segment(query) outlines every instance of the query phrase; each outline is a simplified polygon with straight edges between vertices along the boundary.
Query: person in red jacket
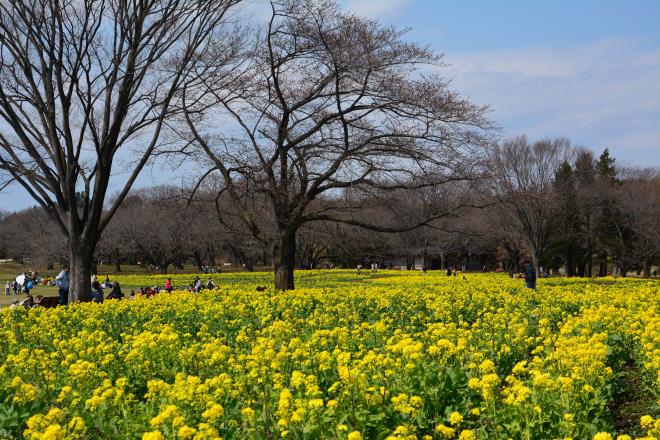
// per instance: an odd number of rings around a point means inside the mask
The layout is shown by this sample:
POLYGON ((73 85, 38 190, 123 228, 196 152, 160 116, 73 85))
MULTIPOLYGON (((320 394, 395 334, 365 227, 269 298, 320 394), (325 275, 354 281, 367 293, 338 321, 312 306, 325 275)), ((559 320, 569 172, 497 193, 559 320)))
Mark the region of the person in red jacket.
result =
POLYGON ((173 289, 172 284, 171 278, 167 278, 164 284, 164 290, 165 290, 169 293, 171 293, 173 289))

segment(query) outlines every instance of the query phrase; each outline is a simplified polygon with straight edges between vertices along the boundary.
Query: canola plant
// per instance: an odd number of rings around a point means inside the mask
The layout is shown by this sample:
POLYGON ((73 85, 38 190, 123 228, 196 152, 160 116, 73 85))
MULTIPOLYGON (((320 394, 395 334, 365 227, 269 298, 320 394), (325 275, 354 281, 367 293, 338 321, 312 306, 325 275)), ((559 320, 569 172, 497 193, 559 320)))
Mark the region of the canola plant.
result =
MULTIPOLYGON (((498 274, 465 275, 467 279, 430 273, 382 271, 375 275, 336 271, 305 271, 297 274, 298 291, 255 291, 256 286, 270 281, 270 274, 214 275, 217 288, 197 294, 186 292, 160 293, 152 298, 80 304, 54 309, 2 309, 0 318, 0 438, 51 439, 392 439, 606 439, 660 438, 659 398, 660 382, 660 282, 637 280, 540 279, 537 292, 524 288, 523 283, 498 274), (634 389, 627 392, 645 404, 645 411, 622 433, 613 410, 625 375, 635 375, 634 389)), ((156 278, 133 276, 119 281, 139 285, 156 284, 156 278)))

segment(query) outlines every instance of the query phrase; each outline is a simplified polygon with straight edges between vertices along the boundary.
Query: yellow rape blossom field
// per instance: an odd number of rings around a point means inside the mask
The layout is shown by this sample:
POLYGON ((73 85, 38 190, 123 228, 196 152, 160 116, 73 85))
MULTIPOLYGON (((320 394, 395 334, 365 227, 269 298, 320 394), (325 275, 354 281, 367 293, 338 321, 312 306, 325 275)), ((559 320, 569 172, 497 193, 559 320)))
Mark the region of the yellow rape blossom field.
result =
MULTIPOLYGON (((49 439, 375 439, 606 439, 660 438, 660 283, 643 280, 541 279, 538 291, 525 290, 521 281, 494 274, 467 275, 467 279, 409 272, 384 272, 359 276, 353 271, 310 271, 297 273, 298 291, 255 291, 256 286, 270 283, 270 273, 215 275, 217 289, 197 294, 184 292, 162 293, 153 298, 78 305, 55 309, 0 309, 0 438, 49 439), (644 403, 643 412, 624 423, 618 419, 624 394, 644 403)), ((156 284, 156 278, 134 276, 118 280, 130 284, 156 284)))

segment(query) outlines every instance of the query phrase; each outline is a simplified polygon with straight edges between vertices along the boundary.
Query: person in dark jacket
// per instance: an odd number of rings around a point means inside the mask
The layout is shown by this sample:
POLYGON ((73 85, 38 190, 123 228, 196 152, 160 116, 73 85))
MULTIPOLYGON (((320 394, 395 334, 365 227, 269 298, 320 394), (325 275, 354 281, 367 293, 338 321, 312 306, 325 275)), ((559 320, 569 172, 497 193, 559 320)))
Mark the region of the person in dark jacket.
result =
POLYGON ((530 261, 525 261, 524 264, 525 271, 524 273, 525 277, 526 287, 531 289, 536 290, 536 274, 535 270, 534 265, 529 262, 530 261))
POLYGON ((92 301, 96 303, 103 303, 103 291, 98 281, 94 281, 92 284, 92 301))
POLYGON ((111 292, 107 295, 106 299, 121 299, 125 296, 124 295, 121 291, 119 283, 115 281, 112 288, 111 292))

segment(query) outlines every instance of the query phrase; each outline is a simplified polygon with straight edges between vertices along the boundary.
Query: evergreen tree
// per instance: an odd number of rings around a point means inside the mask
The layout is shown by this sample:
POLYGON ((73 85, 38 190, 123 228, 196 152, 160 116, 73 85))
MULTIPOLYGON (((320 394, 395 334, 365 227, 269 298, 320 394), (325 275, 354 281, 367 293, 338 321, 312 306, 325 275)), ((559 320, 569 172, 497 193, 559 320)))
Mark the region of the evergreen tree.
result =
POLYGON ((600 156, 596 163, 595 168, 598 178, 602 181, 610 185, 615 185, 621 183, 617 178, 617 173, 616 169, 614 165, 615 161, 615 158, 611 157, 608 149, 606 148, 600 156))
POLYGON ((574 174, 576 186, 577 209, 581 232, 580 237, 580 242, 581 254, 577 260, 577 272, 578 276, 592 276, 592 272, 594 245, 596 240, 595 230, 597 199, 596 182, 596 175, 595 164, 593 154, 590 150, 582 149, 577 152, 574 174))
POLYGON ((597 229, 598 241, 599 275, 604 277, 607 273, 607 266, 610 259, 621 275, 625 277, 630 265, 631 251, 634 236, 630 227, 630 220, 629 215, 621 210, 617 202, 617 192, 622 183, 618 178, 615 166, 615 158, 611 157, 608 149, 604 149, 595 165, 597 181, 596 189, 598 197, 598 216, 597 229))
POLYGON ((577 192, 575 175, 572 167, 568 161, 564 161, 555 173, 554 188, 555 193, 558 222, 558 226, 556 230, 554 239, 551 245, 557 258, 556 265, 564 264, 567 276, 575 276, 578 256, 580 255, 581 227, 577 199, 577 192))

